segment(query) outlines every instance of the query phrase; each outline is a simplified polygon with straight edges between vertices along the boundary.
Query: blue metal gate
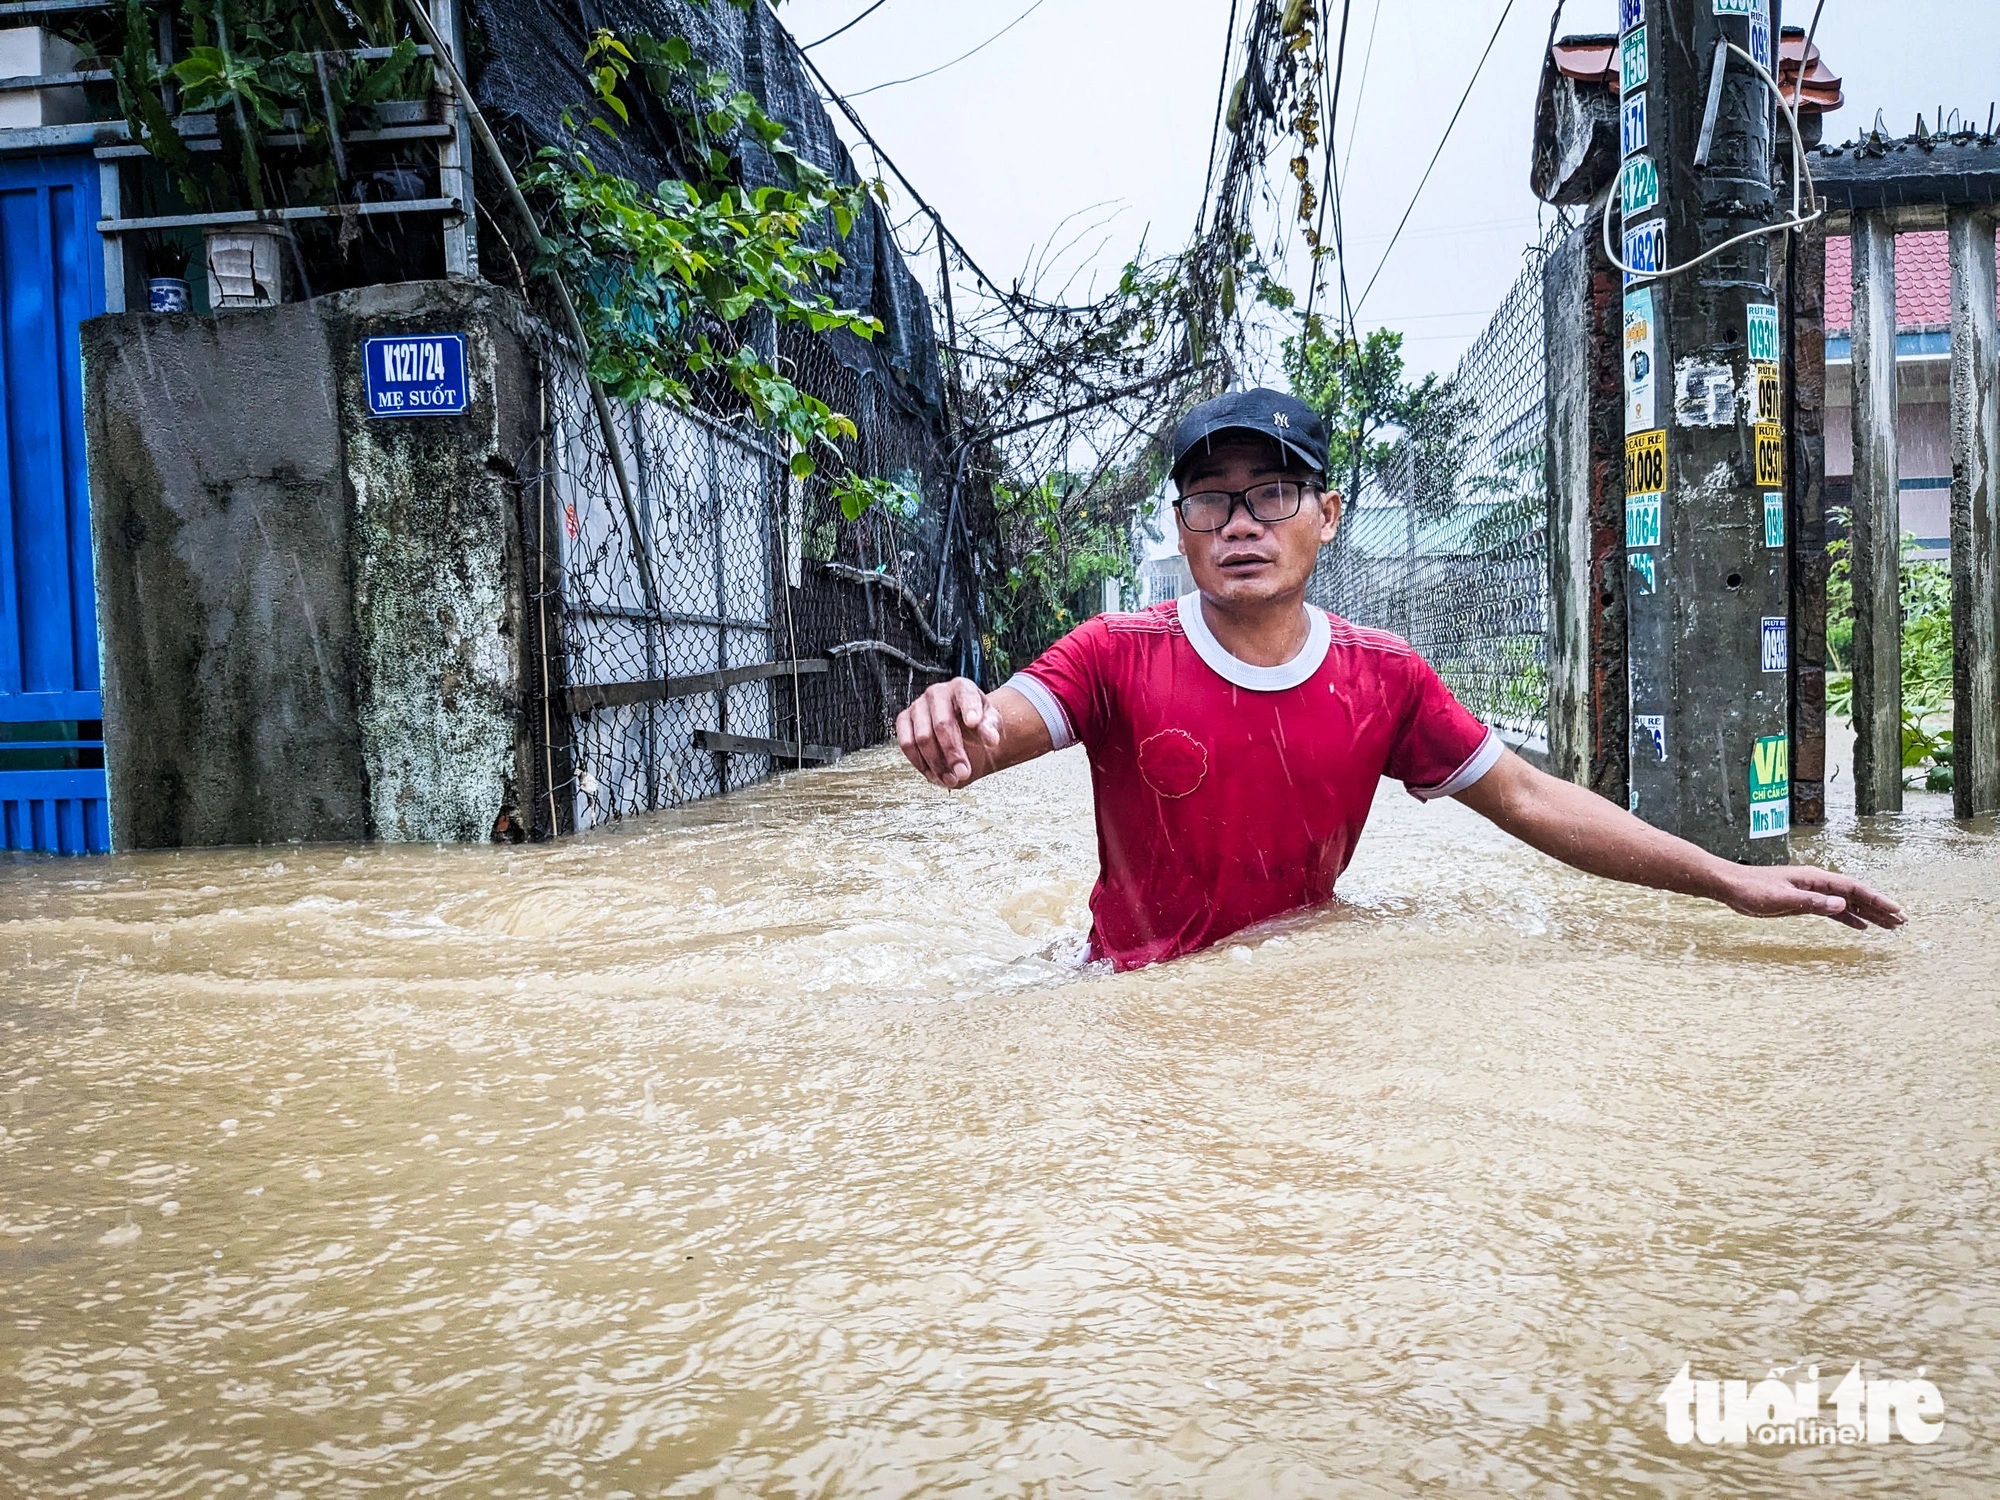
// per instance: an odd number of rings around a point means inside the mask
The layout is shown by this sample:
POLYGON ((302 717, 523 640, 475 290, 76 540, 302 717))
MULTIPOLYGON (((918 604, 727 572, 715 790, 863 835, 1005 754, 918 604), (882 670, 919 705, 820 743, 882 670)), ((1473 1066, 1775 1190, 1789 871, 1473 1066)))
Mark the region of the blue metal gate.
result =
POLYGON ((82 853, 109 849, 99 666, 83 428, 79 323, 104 309, 104 270, 97 220, 97 164, 89 154, 0 159, 0 844, 7 848, 82 853))

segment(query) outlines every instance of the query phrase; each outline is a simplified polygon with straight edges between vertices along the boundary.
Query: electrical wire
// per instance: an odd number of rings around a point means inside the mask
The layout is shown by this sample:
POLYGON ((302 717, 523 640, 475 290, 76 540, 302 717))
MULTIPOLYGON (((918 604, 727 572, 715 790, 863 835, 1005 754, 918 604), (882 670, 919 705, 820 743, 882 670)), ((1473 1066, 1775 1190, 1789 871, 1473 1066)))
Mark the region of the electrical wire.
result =
MULTIPOLYGON (((1340 30, 1332 85, 1320 134, 1325 162, 1318 219, 1314 229, 1314 257, 1310 272, 1304 319, 1310 325, 1319 282, 1319 247, 1330 206, 1337 197, 1338 188, 1336 135, 1337 111, 1351 11, 1351 0, 1343 0, 1340 30)), ((1335 211, 1334 218, 1337 252, 1340 264, 1344 265, 1344 254, 1339 253, 1341 242, 1340 215, 1335 211)))
MULTIPOLYGON (((909 178, 882 148, 848 98, 835 90, 818 65, 801 51, 798 57, 824 92, 827 100, 835 104, 869 148, 879 163, 890 171, 918 205, 931 215, 943 239, 948 240, 960 263, 992 293, 1005 313, 1033 343, 1048 351, 1035 330, 1017 306, 1015 298, 988 275, 971 256, 961 240, 944 227, 942 219, 909 178)), ((405 0, 414 5, 419 0, 405 0)))
MULTIPOLYGON (((1801 57, 1799 77, 1792 101, 1795 106, 1801 96, 1811 65, 1813 43, 1826 0, 1818 0, 1805 39, 1801 57)), ((1782 37, 1781 33, 1778 46, 1780 70, 1782 66, 1782 37)))
POLYGON ((926 72, 900 79, 892 80, 857 91, 846 96, 850 101, 881 90, 932 77, 972 57, 1003 37, 1044 5, 1048 0, 1034 0, 1033 4, 1006 26, 969 51, 950 61, 926 72))
POLYGON ((1198 239, 1206 222, 1206 217, 1213 189, 1215 163, 1229 82, 1230 60, 1233 54, 1238 0, 1231 0, 1225 36, 1225 45, 1208 157, 1208 164, 1204 180, 1204 194, 1193 236, 1198 239))
MULTIPOLYGON (((1339 345, 1344 363, 1349 357, 1349 347, 1355 335, 1354 308, 1347 268, 1345 224, 1344 180, 1347 175, 1345 162, 1337 163, 1333 160, 1334 138, 1330 127, 1337 125, 1337 95, 1344 64, 1345 24, 1343 20, 1342 63, 1336 65, 1334 85, 1328 99, 1329 133, 1327 137, 1328 159, 1327 163, 1335 247, 1341 324, 1347 335, 1339 345)), ((1351 106, 1349 114, 1357 114, 1351 106)))
POLYGON ((1360 106, 1365 96, 1365 89, 1372 61, 1372 52, 1381 8, 1382 0, 1376 0, 1371 20, 1368 40, 1361 74, 1351 115, 1349 142, 1341 163, 1341 175, 1345 177, 1349 173, 1358 127, 1360 106))
POLYGON ((1622 201, 1619 191, 1607 194, 1602 227, 1604 247, 1611 264, 1620 271, 1643 282, 1662 281, 1685 273, 1740 243, 1768 235, 1804 228, 1825 215, 1822 207, 1802 217, 1801 180, 1807 201, 1817 202, 1815 189, 1803 147, 1794 104, 1787 102, 1776 78, 1755 57, 1730 41, 1726 49, 1750 64, 1771 90, 1791 131, 1794 169, 1792 179, 1793 217, 1786 222, 1754 228, 1720 243, 1679 266, 1644 272, 1626 264, 1612 248, 1610 221, 1613 210, 1622 201))
POLYGON ((814 42, 802 46, 800 51, 809 51, 843 34, 859 24, 887 4, 889 0, 876 0, 873 4, 845 24, 814 42))
POLYGON ((1508 0, 1505 8, 1434 153, 1382 257, 1355 307, 1357 315, 1384 267, 1452 133, 1514 6, 1515 0, 1508 0))

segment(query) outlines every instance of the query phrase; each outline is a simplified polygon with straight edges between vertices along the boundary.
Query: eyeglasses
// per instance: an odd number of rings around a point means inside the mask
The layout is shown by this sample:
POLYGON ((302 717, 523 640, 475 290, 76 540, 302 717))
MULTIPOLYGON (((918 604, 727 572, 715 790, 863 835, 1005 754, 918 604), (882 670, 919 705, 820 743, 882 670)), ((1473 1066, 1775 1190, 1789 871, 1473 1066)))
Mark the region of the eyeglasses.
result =
POLYGON ((1295 482, 1279 481, 1262 484, 1240 492, 1213 490, 1182 494, 1175 503, 1183 524, 1191 531, 1203 533, 1217 532, 1226 528, 1239 503, 1255 522, 1270 524, 1289 519, 1298 514, 1307 487, 1295 482))

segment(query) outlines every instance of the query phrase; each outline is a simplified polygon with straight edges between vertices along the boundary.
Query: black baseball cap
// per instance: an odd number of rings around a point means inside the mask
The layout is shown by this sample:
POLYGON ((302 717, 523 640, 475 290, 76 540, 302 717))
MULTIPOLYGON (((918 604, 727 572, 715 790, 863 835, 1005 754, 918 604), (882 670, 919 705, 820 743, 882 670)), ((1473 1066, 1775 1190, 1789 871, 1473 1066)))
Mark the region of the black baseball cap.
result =
POLYGON ((1230 392, 1198 405, 1180 422, 1173 435, 1172 472, 1176 477, 1187 457, 1207 448, 1215 438, 1228 433, 1249 433, 1273 439, 1288 456, 1296 457, 1322 477, 1326 471, 1327 443, 1321 418, 1308 404, 1294 396, 1266 388, 1230 392))

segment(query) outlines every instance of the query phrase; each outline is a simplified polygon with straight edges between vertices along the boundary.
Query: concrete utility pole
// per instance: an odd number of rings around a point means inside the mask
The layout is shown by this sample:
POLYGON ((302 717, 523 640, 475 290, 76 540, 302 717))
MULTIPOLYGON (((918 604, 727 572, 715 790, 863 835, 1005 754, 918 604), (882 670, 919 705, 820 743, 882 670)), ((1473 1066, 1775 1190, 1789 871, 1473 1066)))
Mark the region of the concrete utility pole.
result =
MULTIPOLYGON (((1659 279, 1629 277, 1625 296, 1626 480, 1632 806, 1649 822, 1737 862, 1773 864, 1789 860, 1789 634, 1780 327, 1767 236, 1748 239, 1691 269, 1659 279)), ((1781 220, 1773 186, 1773 149, 1782 130, 1773 93, 1747 61, 1718 45, 1731 41, 1776 73, 1777 0, 1621 0, 1621 260, 1635 268, 1671 270, 1734 237, 1781 220)))

